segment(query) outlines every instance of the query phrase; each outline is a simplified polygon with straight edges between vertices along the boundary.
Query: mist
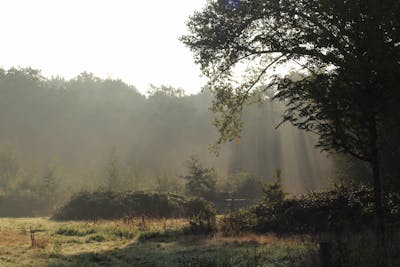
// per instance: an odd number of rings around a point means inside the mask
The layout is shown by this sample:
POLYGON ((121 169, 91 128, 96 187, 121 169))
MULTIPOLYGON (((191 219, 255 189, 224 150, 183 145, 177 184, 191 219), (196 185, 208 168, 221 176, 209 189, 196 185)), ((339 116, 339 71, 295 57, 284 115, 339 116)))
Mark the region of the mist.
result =
POLYGON ((156 190, 164 178, 175 184, 182 184, 180 177, 186 173, 185 162, 192 156, 197 157, 206 166, 215 168, 220 177, 226 177, 244 171, 261 177, 269 182, 278 170, 282 173, 283 185, 288 192, 300 193, 325 186, 332 172, 331 159, 314 149, 315 138, 287 124, 275 129, 281 119, 282 105, 268 100, 261 104, 246 109, 244 116, 244 131, 240 142, 223 145, 218 157, 209 151, 209 146, 215 142, 218 134, 212 123, 213 115, 209 110, 212 96, 206 92, 186 96, 183 90, 167 86, 151 87, 147 95, 142 94, 134 87, 119 80, 101 79, 87 72, 69 80, 58 77, 48 79, 41 76, 40 71, 28 68, 24 69, 13 68, 8 70, 0 70, 0 121, 2 128, 0 135, 0 151, 5 167, 8 161, 13 162, 15 170, 5 178, 1 175, 2 192, 32 187, 39 182, 48 170, 53 170, 64 196, 82 190, 92 190, 107 186, 107 169, 111 162, 118 171, 118 189, 156 190))

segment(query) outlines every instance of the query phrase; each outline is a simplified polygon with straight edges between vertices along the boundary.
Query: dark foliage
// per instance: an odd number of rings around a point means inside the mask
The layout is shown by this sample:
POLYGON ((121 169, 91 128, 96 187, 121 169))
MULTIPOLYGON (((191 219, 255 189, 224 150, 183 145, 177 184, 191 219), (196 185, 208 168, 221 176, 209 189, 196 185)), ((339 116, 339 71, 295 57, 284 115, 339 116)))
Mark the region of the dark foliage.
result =
POLYGON ((189 218, 190 226, 189 230, 191 233, 210 234, 216 232, 217 228, 216 227, 216 211, 214 205, 210 202, 201 198, 196 197, 191 199, 186 202, 185 206, 186 210, 186 214, 189 218))
POLYGON ((232 6, 230 1, 210 1, 203 10, 194 14, 187 23, 190 33, 182 38, 183 42, 191 48, 204 74, 209 77, 209 87, 214 91, 215 99, 212 110, 220 115, 214 122, 221 134, 217 144, 233 140, 239 136, 242 128, 241 115, 245 104, 266 98, 268 89, 273 88, 273 98, 286 101, 286 108, 282 122, 288 121, 300 129, 318 134, 318 147, 323 150, 341 152, 368 163, 371 169, 371 181, 373 181, 377 224, 376 233, 382 247, 385 242, 384 212, 382 196, 382 154, 384 150, 394 151, 395 142, 385 145, 385 137, 390 136, 390 132, 399 133, 400 61, 400 5, 399 0, 375 1, 354 0, 350 1, 290 0, 285 1, 267 0, 240 1, 240 4, 232 6), (286 67, 294 65, 298 66, 299 77, 271 74, 270 69, 278 67, 286 67), (248 66, 244 76, 237 75, 237 66, 248 66))
POLYGON ((156 217, 161 218, 180 217, 184 216, 184 200, 181 196, 170 194, 149 193, 139 192, 122 192, 100 191, 98 192, 82 192, 72 197, 70 201, 52 217, 56 220, 82 220, 111 219, 122 218, 127 215, 138 216, 156 217))
POLYGON ((203 167, 203 166, 198 158, 192 156, 187 163, 188 175, 182 177, 187 181, 186 186, 187 192, 189 196, 203 198, 209 200, 213 200, 215 197, 216 186, 217 176, 216 171, 212 168, 207 168, 203 167))
MULTIPOLYGON (((247 210, 243 210, 228 216, 225 220, 225 225, 232 225, 226 230, 237 229, 241 231, 272 232, 282 234, 301 234, 344 233, 349 232, 353 233, 362 232, 373 228, 375 223, 374 216, 375 211, 373 190, 367 186, 355 187, 347 187, 338 185, 332 190, 321 192, 314 192, 293 198, 283 199, 272 204, 268 203, 262 203, 247 210)), ((391 225, 396 225, 400 220, 400 194, 396 193, 386 194, 384 199, 386 216, 386 224, 391 225)))
POLYGON ((238 134, 242 125, 238 120, 246 102, 252 101, 252 94, 257 87, 262 91, 274 87, 278 93, 275 97, 288 102, 284 118, 300 128, 319 134, 319 145, 322 149, 342 151, 363 160, 372 161, 375 153, 370 147, 371 131, 385 123, 393 123, 392 127, 398 126, 398 110, 397 103, 400 96, 397 89, 399 82, 400 22, 399 18, 400 4, 395 0, 390 0, 380 3, 373 1, 302 1, 292 0, 284 1, 266 0, 242 1, 232 8, 228 3, 232 1, 212 1, 200 12, 196 12, 187 23, 190 34, 182 37, 182 41, 191 48, 204 74, 209 77, 209 84, 215 93, 215 98, 213 110, 221 115, 216 124, 221 134, 220 142, 231 140, 238 134), (270 69, 279 65, 287 67, 287 64, 297 66, 304 75, 280 77, 271 75, 270 69), (248 63, 249 69, 245 78, 235 75, 235 66, 248 63), (230 81, 239 77, 238 86, 230 81))
POLYGON ((258 219, 255 213, 247 209, 240 209, 240 210, 229 214, 223 217, 221 221, 221 232, 226 235, 237 235, 245 233, 255 231, 258 219))
POLYGON ((53 203, 49 202, 48 198, 41 197, 36 194, 16 193, 0 196, 0 217, 26 217, 45 216, 49 214, 54 210, 53 203))

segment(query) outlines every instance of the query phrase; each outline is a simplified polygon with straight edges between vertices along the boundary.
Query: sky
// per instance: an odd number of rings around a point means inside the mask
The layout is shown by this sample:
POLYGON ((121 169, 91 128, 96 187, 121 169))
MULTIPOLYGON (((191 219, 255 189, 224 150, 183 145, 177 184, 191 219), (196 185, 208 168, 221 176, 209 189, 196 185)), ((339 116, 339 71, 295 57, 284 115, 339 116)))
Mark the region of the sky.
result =
POLYGON ((191 51, 181 43, 178 38, 187 32, 185 22, 195 10, 199 10, 206 4, 206 0, 83 0, 0 0, 0 67, 7 69, 11 67, 30 67, 41 70, 44 76, 49 77, 58 75, 68 79, 86 71, 103 78, 121 79, 129 84, 136 86, 139 91, 145 93, 150 85, 169 85, 183 89, 189 94, 199 92, 206 79, 201 76, 199 66, 195 65, 191 51))

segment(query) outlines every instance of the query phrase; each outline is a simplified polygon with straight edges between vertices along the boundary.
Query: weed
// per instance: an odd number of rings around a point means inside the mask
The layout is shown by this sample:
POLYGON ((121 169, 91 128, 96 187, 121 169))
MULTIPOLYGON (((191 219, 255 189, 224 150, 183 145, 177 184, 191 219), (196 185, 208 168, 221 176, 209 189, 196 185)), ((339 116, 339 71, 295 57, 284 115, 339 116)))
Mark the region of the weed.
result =
POLYGON ((138 240, 142 242, 152 240, 152 241, 165 242, 176 240, 176 238, 182 235, 183 235, 184 231, 180 230, 165 230, 160 231, 149 231, 140 233, 138 240))
POLYGON ((60 227, 55 233, 59 235, 70 236, 84 236, 96 233, 96 230, 91 228, 82 229, 78 228, 66 227, 60 227))
POLYGON ((88 238, 86 240, 87 243, 94 242, 102 242, 106 241, 106 238, 102 235, 97 234, 92 236, 91 236, 88 238))

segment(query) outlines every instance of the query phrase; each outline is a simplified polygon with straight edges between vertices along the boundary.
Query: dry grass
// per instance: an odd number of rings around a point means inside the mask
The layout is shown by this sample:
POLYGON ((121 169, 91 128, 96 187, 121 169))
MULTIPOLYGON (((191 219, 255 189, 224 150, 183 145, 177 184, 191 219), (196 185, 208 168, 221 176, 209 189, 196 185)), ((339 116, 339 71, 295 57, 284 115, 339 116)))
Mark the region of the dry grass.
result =
POLYGON ((217 235, 213 237, 207 236, 188 236, 183 234, 182 228, 187 226, 187 222, 181 219, 155 220, 145 219, 145 226, 140 218, 136 218, 133 222, 127 223, 122 220, 110 221, 82 222, 77 221, 63 222, 57 222, 51 221, 46 218, 36 218, 14 219, 2 218, 0 222, 0 266, 141 266, 185 266, 189 264, 217 264, 209 266, 217 266, 231 262, 246 262, 263 259, 260 255, 268 255, 272 259, 284 258, 289 250, 297 255, 307 250, 297 238, 281 238, 272 235, 262 236, 249 234, 237 237, 226 237, 217 235), (160 233, 153 240, 150 234, 150 238, 143 241, 138 241, 138 236, 149 233, 160 233), (31 247, 30 228, 35 232, 36 247, 31 247))
POLYGON ((14 232, 8 231, 1 231, 0 234, 1 234, 0 239, 0 247, 12 245, 25 245, 29 244, 30 240, 29 236, 22 234, 14 232))
POLYGON ((215 244, 215 245, 227 243, 238 243, 243 244, 247 243, 249 244, 264 245, 291 244, 302 243, 308 239, 308 237, 298 236, 283 237, 279 237, 273 234, 264 235, 251 233, 237 236, 229 236, 217 235, 207 241, 210 244, 215 244))

